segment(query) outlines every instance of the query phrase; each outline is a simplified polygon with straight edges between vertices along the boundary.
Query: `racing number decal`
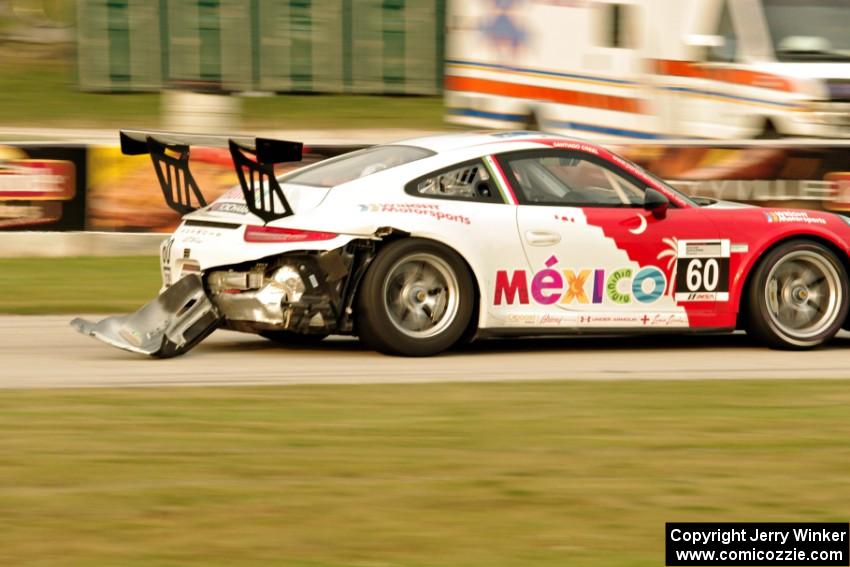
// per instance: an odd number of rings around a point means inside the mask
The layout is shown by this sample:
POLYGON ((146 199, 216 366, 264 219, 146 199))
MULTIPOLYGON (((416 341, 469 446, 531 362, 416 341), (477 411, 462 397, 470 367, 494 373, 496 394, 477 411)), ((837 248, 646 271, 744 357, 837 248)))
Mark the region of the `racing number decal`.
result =
POLYGON ((678 252, 677 256, 675 297, 676 301, 729 301, 729 274, 730 240, 683 240, 678 242, 678 252))

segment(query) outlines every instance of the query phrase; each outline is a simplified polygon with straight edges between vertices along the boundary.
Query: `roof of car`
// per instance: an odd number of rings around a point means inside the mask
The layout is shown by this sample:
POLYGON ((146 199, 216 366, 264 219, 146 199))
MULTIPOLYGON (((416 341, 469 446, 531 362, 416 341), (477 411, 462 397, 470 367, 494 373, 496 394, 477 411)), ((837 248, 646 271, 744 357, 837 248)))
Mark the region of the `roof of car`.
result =
POLYGON ((582 141, 554 134, 532 131, 501 131, 497 132, 473 132, 442 134, 408 139, 399 141, 393 144, 421 147, 439 153, 472 146, 498 142, 505 142, 528 141, 544 139, 551 139, 575 141, 582 141))

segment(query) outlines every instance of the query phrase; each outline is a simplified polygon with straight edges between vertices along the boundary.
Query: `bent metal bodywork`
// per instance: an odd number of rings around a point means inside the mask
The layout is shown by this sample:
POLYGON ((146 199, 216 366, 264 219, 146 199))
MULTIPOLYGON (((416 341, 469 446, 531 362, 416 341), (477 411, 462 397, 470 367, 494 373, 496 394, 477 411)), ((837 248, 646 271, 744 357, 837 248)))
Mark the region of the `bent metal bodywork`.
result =
POLYGON ((150 153, 167 204, 185 216, 179 228, 161 247, 162 290, 160 297, 133 315, 91 323, 75 319, 77 329, 126 350, 162 357, 184 353, 217 328, 256 333, 282 341, 320 340, 329 334, 353 334, 383 353, 431 355, 474 337, 581 333, 714 332, 745 328, 771 347, 810 348, 829 340, 847 322, 850 225, 847 218, 829 213, 698 203, 601 146, 535 132, 443 135, 365 148, 276 177, 273 164, 300 159, 301 144, 272 140, 230 140, 158 133, 121 132, 124 153, 150 153), (189 146, 227 143, 241 184, 209 204, 189 170, 189 146))

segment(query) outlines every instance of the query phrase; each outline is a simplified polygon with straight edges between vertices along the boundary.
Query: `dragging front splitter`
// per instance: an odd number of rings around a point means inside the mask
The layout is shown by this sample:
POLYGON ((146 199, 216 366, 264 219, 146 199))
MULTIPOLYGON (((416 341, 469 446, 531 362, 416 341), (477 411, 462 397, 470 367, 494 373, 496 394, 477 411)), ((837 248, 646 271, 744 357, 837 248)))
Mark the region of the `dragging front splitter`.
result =
POLYGON ((80 318, 73 319, 70 324, 79 331, 118 348, 132 352, 160 358, 168 358, 186 353, 208 336, 222 323, 222 318, 217 308, 206 294, 200 276, 193 274, 184 277, 168 288, 155 299, 131 315, 108 317, 96 323, 80 318))

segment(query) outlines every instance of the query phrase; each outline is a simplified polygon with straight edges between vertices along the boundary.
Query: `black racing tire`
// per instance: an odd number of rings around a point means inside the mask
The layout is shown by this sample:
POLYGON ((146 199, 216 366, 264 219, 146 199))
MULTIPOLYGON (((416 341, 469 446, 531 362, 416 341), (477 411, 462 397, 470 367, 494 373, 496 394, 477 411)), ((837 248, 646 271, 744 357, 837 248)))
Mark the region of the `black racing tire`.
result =
POLYGON ((421 357, 435 355, 453 346, 468 331, 474 310, 474 284, 467 266, 457 253, 445 246, 434 241, 412 238, 393 242, 381 249, 361 282, 356 304, 356 325, 359 338, 366 346, 386 354, 421 357))
POLYGON ((284 345, 301 346, 317 344, 328 336, 328 334, 305 334, 282 330, 280 331, 263 331, 258 334, 263 337, 277 343, 284 345))
POLYGON ((771 348, 790 350, 802 350, 818 347, 833 338, 845 322, 848 312, 848 286, 846 270, 834 253, 820 243, 804 240, 793 240, 781 244, 768 252, 755 269, 748 288, 746 311, 747 333, 771 348))

